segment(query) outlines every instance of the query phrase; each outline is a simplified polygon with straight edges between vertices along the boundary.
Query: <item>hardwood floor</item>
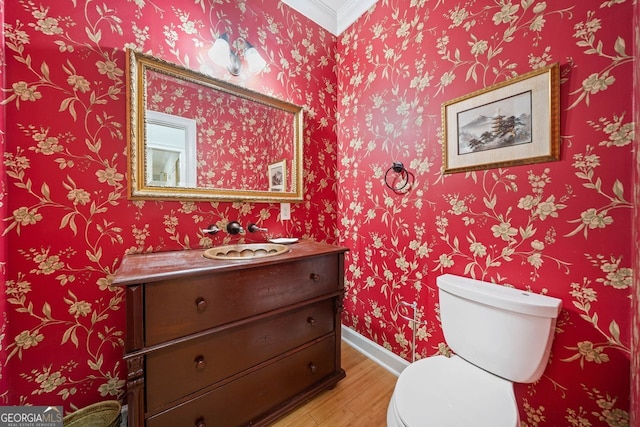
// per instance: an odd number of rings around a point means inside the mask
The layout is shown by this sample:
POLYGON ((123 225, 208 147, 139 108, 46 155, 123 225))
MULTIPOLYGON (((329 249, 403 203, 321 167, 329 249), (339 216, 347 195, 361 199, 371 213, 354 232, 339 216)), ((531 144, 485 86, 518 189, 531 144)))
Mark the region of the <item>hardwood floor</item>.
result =
POLYGON ((386 414, 388 403, 396 383, 397 377, 378 365, 350 346, 342 341, 342 366, 347 375, 333 390, 327 390, 294 411, 274 423, 272 427, 311 427, 315 426, 334 427, 358 426, 367 427, 386 427, 386 414))

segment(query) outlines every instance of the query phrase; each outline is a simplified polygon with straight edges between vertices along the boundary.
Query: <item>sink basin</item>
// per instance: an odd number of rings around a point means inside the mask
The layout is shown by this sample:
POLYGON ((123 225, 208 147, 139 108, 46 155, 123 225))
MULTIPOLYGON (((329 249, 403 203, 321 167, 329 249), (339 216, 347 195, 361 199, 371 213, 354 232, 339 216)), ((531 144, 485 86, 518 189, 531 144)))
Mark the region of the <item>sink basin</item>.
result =
POLYGON ((286 253, 290 250, 288 246, 282 244, 266 243, 249 243, 247 244, 240 244, 220 246, 208 249, 203 253, 206 258, 224 260, 233 260, 250 259, 274 256, 286 253))

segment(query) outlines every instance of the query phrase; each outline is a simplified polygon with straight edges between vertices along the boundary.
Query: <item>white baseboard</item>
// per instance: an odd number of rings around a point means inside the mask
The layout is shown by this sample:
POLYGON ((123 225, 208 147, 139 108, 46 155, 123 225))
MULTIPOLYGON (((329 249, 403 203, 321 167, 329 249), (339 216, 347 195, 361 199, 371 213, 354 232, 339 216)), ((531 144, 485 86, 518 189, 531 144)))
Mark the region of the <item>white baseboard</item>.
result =
POLYGON ((409 365, 409 362, 369 339, 358 333, 352 329, 342 325, 341 329, 342 333, 342 339, 355 349, 370 359, 396 376, 399 376, 402 371, 409 365))

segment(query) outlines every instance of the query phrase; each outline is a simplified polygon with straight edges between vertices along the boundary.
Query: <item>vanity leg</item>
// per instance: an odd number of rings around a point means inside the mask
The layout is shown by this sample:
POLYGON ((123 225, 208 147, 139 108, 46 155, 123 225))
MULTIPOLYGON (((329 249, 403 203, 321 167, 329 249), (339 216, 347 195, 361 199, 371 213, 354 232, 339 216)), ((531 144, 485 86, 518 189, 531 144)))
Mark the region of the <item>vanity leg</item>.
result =
POLYGON ((144 414, 144 379, 143 356, 139 356, 127 360, 128 377, 127 382, 128 427, 142 427, 145 425, 144 414))

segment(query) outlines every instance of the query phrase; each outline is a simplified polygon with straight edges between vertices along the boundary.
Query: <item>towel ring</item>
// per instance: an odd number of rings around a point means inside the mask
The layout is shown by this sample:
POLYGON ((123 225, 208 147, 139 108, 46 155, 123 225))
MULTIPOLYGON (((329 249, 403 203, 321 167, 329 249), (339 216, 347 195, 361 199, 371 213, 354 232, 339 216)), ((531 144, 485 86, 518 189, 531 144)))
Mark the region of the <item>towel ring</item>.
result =
POLYGON ((402 162, 393 162, 392 166, 385 172, 384 178, 386 186, 392 190, 397 194, 403 194, 410 190, 414 179, 414 175, 405 168, 402 162), (399 175, 400 180, 400 184, 396 185, 396 181, 399 175), (393 171, 396 175, 389 175, 393 171), (390 179, 392 181, 390 184, 390 179))

